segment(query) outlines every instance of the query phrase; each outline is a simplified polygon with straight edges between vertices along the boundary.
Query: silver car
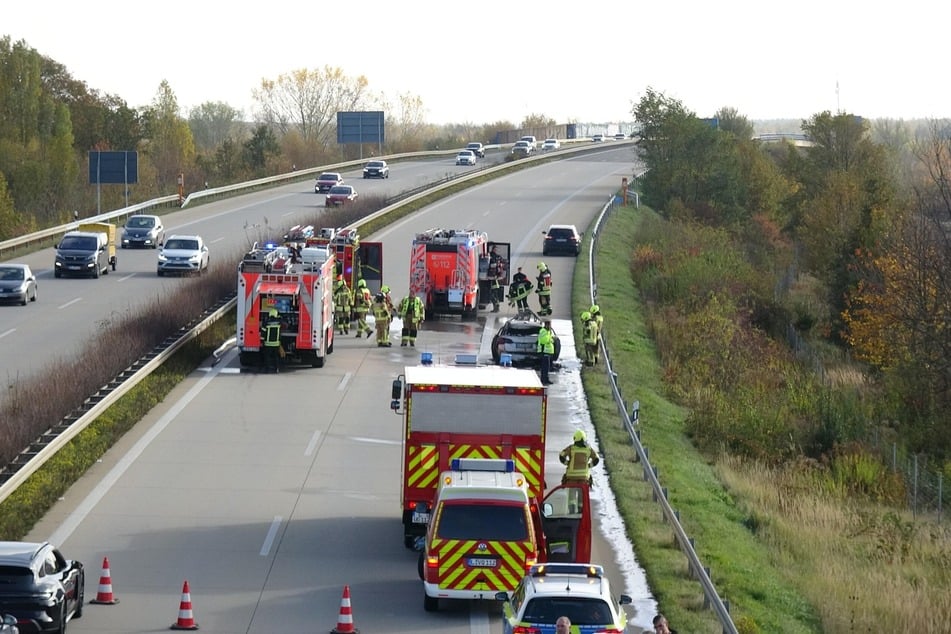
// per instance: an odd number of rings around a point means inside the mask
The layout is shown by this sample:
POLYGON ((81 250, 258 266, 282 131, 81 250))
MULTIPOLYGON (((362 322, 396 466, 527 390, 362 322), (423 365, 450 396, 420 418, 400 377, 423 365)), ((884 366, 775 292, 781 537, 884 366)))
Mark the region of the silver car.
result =
POLYGON ((121 248, 142 247, 155 249, 159 244, 164 227, 159 216, 142 214, 130 216, 123 228, 121 243, 121 248))
MULTIPOLYGON (((514 317, 503 322, 494 336, 491 343, 491 352, 494 363, 500 363, 503 354, 510 354, 512 365, 537 365, 543 356, 537 350, 538 334, 543 324, 542 320, 532 310, 522 310, 514 317)), ((559 357, 561 350, 560 338, 555 333, 554 338, 554 352, 551 359, 554 363, 559 357)))
POLYGON ((29 302, 34 302, 37 298, 37 285, 36 278, 29 266, 25 264, 0 264, 0 301, 17 303, 24 306, 29 302))
POLYGON ((161 244, 161 248, 158 254, 157 275, 162 276, 167 273, 174 274, 201 274, 209 268, 209 250, 200 235, 174 235, 169 237, 161 244))

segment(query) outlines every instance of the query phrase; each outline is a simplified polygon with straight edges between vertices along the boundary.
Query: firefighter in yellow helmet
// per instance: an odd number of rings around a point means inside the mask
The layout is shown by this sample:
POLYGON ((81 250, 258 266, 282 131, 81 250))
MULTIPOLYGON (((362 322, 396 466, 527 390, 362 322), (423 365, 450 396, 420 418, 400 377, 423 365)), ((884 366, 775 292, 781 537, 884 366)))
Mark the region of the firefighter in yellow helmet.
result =
POLYGON ((392 345, 389 339, 389 328, 392 316, 390 309, 386 302, 384 293, 380 292, 373 298, 372 311, 374 317, 376 329, 376 342, 378 347, 389 347, 392 345))
POLYGON ((573 443, 562 450, 559 455, 559 461, 567 467, 561 483, 576 482, 583 482, 590 485, 592 481, 590 473, 590 468, 599 464, 600 460, 596 451, 587 445, 585 432, 581 430, 575 430, 573 438, 573 443))
POLYGON ((544 262, 539 262, 537 266, 539 273, 536 279, 536 287, 535 292, 538 296, 540 307, 538 314, 543 317, 552 315, 551 300, 551 296, 552 280, 551 273, 547 266, 544 262))
POLYGON ((592 316, 589 311, 584 311, 581 315, 582 335, 584 350, 584 365, 591 366, 597 363, 599 350, 598 343, 598 334, 599 334, 597 322, 592 316))
POLYGON ((272 307, 268 311, 267 317, 263 321, 260 326, 263 368, 265 372, 269 371, 275 373, 279 373, 279 360, 281 341, 281 328, 282 324, 278 310, 272 307))
POLYGON ((355 315, 357 320, 356 333, 356 338, 360 338, 361 334, 365 334, 368 339, 374 332, 367 322, 367 315, 371 309, 372 305, 372 295, 364 279, 360 279, 357 283, 357 288, 354 294, 353 302, 355 315))
POLYGON ((353 294, 351 290, 344 279, 340 276, 337 281, 333 293, 334 309, 338 334, 349 334, 349 330, 351 319, 351 314, 353 307, 353 294))

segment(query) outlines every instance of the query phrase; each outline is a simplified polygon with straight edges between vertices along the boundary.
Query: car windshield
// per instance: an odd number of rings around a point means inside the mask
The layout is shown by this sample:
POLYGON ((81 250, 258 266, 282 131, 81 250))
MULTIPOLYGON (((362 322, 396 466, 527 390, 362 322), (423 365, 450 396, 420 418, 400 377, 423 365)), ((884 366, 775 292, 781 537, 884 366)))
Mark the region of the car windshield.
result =
POLYGON ((178 250, 198 250, 198 243, 196 240, 186 239, 170 239, 165 244, 165 249, 178 250))
POLYGON ((574 233, 571 229, 563 228, 553 228, 549 230, 548 235, 554 238, 574 238, 574 233))
POLYGON ((335 186, 330 189, 330 194, 343 195, 349 195, 352 189, 348 186, 335 186))
POLYGON ((374 161, 367 164, 367 167, 376 168, 383 167, 383 163, 378 161, 374 161))
POLYGON ((458 540, 508 541, 524 540, 528 538, 528 529, 524 505, 456 504, 446 503, 439 516, 437 533, 440 538, 458 540))
POLYGON ((318 178, 318 180, 325 181, 333 181, 335 182, 339 180, 339 175, 334 173, 327 173, 321 174, 318 178))
POLYGON ((97 241, 95 237, 81 236, 66 236, 60 243, 59 248, 65 250, 78 250, 89 251, 96 250, 97 246, 97 241))
POLYGON ((23 269, 16 267, 7 267, 3 268, 0 268, 0 280, 23 280, 25 277, 25 273, 23 269))
POLYGON ((150 228, 155 225, 155 221, 153 218, 145 217, 137 217, 133 216, 128 219, 127 226, 133 228, 150 228))
POLYGON ((521 620, 531 623, 553 623, 561 616, 567 616, 573 625, 583 626, 611 624, 613 620, 608 604, 602 599, 575 597, 534 597, 529 602, 525 609, 521 620))

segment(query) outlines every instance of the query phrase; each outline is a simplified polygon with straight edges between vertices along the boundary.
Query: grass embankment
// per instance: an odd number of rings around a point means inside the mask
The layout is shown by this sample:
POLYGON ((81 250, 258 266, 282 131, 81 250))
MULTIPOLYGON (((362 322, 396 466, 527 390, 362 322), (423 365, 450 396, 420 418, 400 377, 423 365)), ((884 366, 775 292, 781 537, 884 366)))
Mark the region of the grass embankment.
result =
MULTIPOLYGON (((799 632, 946 631, 951 619, 951 538, 948 527, 911 519, 903 509, 879 505, 836 489, 821 466, 770 467, 695 448, 688 435, 688 412, 666 396, 673 392, 652 336, 657 327, 632 280, 631 265, 639 224, 652 211, 622 207, 601 233, 597 254, 598 301, 605 318, 605 339, 625 402, 640 401, 640 434, 659 477, 720 594, 731 603, 731 613, 740 632, 795 633, 799 632)), ((583 379, 590 409, 618 505, 660 607, 680 632, 720 632, 712 611, 703 608, 702 588, 687 573, 686 558, 677 550, 670 527, 665 524, 621 423, 603 368, 584 369, 583 379)), ((573 303, 575 317, 589 305, 585 266, 577 268, 574 282, 573 303)))

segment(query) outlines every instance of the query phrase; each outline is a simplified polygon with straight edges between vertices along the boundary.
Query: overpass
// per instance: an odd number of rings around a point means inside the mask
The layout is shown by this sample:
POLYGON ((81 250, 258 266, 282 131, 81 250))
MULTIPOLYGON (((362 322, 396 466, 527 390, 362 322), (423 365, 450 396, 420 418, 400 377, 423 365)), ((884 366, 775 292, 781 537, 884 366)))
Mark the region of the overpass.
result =
POLYGON ((765 133, 751 137, 755 140, 769 143, 788 142, 798 147, 810 147, 815 145, 807 135, 800 133, 790 133, 781 132, 777 133, 765 133))

